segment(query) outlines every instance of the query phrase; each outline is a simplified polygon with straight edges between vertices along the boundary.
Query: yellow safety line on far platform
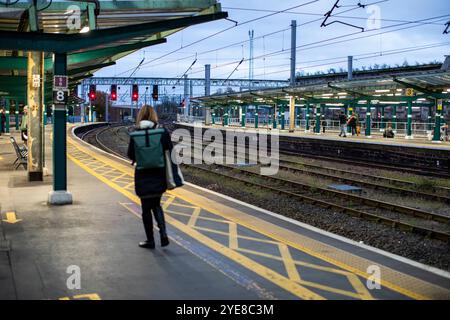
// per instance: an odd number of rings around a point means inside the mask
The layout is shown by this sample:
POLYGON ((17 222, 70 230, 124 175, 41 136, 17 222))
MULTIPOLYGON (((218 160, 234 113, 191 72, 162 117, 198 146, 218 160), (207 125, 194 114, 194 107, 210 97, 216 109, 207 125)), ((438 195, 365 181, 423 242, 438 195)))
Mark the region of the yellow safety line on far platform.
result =
MULTIPOLYGON (((358 276, 368 279, 371 276, 362 269, 355 267, 350 264, 337 260, 327 251, 322 251, 331 249, 333 254, 342 250, 331 247, 314 240, 307 239, 309 242, 314 241, 318 244, 319 251, 312 250, 311 248, 281 237, 271 229, 259 228, 257 224, 250 223, 245 219, 246 215, 242 214, 243 219, 235 215, 223 212, 215 207, 211 207, 206 200, 199 196, 192 198, 186 195, 190 193, 182 189, 176 192, 171 192, 172 201, 177 198, 193 204, 192 208, 201 208, 209 212, 214 215, 227 219, 226 223, 235 223, 275 240, 276 243, 280 242, 286 244, 287 248, 291 247, 343 269, 345 270, 332 269, 334 273, 346 275, 351 285, 356 290, 356 294, 348 291, 346 295, 355 295, 361 299, 368 299, 372 298, 358 276)), ((433 285, 421 280, 388 268, 382 267, 383 275, 386 275, 381 282, 383 288, 388 288, 409 297, 416 299, 432 299, 423 294, 411 290, 396 284, 398 278, 402 278, 398 282, 403 284, 406 281, 421 291, 434 293, 434 289, 439 293, 438 297, 447 296, 449 291, 443 288, 433 285), (388 282, 386 278, 390 279, 388 282)), ((82 160, 89 161, 93 158, 100 162, 109 164, 111 167, 122 173, 124 177, 132 177, 134 173, 133 169, 78 144, 69 139, 69 143, 74 146, 77 150, 75 154, 80 156, 82 160)), ((135 202, 140 203, 139 198, 127 190, 106 178, 69 154, 69 158, 81 167, 114 189, 123 194, 135 202)), ((204 243, 212 248, 216 245, 223 247, 211 239, 192 229, 202 230, 196 226, 192 228, 183 224, 169 216, 167 221, 189 235, 194 234, 208 239, 214 243, 204 243)), ((346 253, 352 260, 356 259, 360 265, 370 263, 375 264, 368 260, 346 253)), ((292 262, 288 259, 273 256, 280 260, 285 264, 286 268, 291 268, 288 264, 292 262)), ((296 277, 292 271, 288 280, 292 283, 297 283, 290 277, 296 277)), ((295 261, 296 265, 307 264, 303 262, 295 261)), ((327 267, 315 266, 319 270, 327 267)), ((239 255, 236 251, 226 248, 234 253, 239 255)), ((300 284, 308 286, 305 281, 300 284)), ((336 288, 332 288, 328 291, 332 292, 336 288)), ((259 252, 260 256, 266 254, 259 252)), ((176 202, 173 206, 179 206, 176 202)), ((215 230, 204 230, 212 232, 215 230)), ((245 252, 239 248, 238 251, 245 252)), ((223 251, 217 250, 223 254, 223 251)), ((282 282, 287 279, 281 279, 282 282)), ((240 236, 236 238, 244 238, 240 236)), ((260 221, 259 224, 264 223, 260 221)))

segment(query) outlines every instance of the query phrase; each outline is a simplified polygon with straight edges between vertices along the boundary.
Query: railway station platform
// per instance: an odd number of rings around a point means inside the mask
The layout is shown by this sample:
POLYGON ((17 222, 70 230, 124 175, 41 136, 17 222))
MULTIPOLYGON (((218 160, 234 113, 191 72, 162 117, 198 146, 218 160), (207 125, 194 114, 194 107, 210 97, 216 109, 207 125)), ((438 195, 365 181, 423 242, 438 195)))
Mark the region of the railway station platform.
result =
POLYGON ((237 134, 254 133, 265 135, 275 134, 279 136, 279 144, 280 152, 289 153, 304 156, 311 156, 315 158, 328 158, 334 161, 340 160, 373 166, 378 165, 417 170, 423 170, 428 173, 442 174, 442 177, 450 177, 450 141, 437 144, 425 139, 406 139, 400 136, 394 139, 387 139, 375 134, 369 139, 363 136, 354 136, 340 137, 338 132, 328 132, 320 134, 308 133, 298 131, 291 133, 287 130, 270 130, 266 128, 256 129, 252 128, 226 127, 219 125, 212 125, 208 126, 197 124, 180 122, 176 124, 177 128, 186 129, 195 134, 194 129, 201 127, 204 132, 209 129, 216 129, 224 132, 232 132, 237 134))
MULTIPOLYGON (((0 237, 0 299, 61 299, 65 300, 100 299, 250 300, 295 299, 450 299, 450 273, 422 265, 314 228, 190 184, 185 187, 166 194, 164 201, 171 246, 153 251, 141 250, 136 244, 145 237, 140 217, 139 200, 134 193, 133 168, 125 161, 86 144, 68 132, 68 188, 75 198, 73 206, 49 207, 45 201, 51 188, 51 177, 46 177, 42 183, 27 183, 25 171, 13 171, 14 152, 7 137, 0 137, 0 202, 1 210, 0 237), (72 288, 75 275, 79 275, 80 287, 72 288)), ((51 144, 46 142, 46 164, 52 164, 51 144)))

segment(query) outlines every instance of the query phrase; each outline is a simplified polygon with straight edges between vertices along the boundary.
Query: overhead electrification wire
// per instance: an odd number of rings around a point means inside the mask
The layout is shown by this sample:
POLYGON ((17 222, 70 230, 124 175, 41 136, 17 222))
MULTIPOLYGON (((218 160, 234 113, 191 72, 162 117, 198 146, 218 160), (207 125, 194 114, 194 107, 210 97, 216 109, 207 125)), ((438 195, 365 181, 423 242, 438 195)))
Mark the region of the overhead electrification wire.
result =
MULTIPOLYGON (((278 11, 256 18, 245 21, 234 25, 212 34, 208 36, 188 44, 185 46, 172 51, 166 54, 160 56, 152 60, 145 64, 146 65, 154 62, 173 54, 183 49, 187 48, 204 41, 223 33, 235 28, 270 17, 281 13, 311 4, 320 1, 318 0, 312 0, 305 3, 292 7, 282 10, 278 11)), ((123 73, 126 73, 130 70, 128 70, 123 73)))
POLYGON ((229 75, 223 83, 222 85, 223 85, 228 82, 228 81, 231 77, 237 70, 242 63, 243 63, 245 59, 243 57, 242 59, 234 69, 229 75))
MULTIPOLYGON (((302 45, 296 47, 296 50, 308 50, 336 44, 367 38, 398 31, 419 27, 423 21, 441 19, 450 15, 444 15, 435 17, 423 19, 412 22, 404 23, 393 25, 388 26, 377 29, 369 30, 365 31, 365 33, 372 32, 395 27, 401 26, 407 24, 415 23, 417 25, 404 27, 368 35, 361 36, 332 42, 328 42, 336 39, 343 38, 362 33, 356 32, 340 36, 322 40, 302 45)), ((271 57, 287 53, 280 50, 278 50, 267 54, 254 57, 255 60, 260 59, 266 57, 271 57)), ((211 69, 221 68, 239 62, 237 61, 232 61, 232 62, 220 65, 211 69)))

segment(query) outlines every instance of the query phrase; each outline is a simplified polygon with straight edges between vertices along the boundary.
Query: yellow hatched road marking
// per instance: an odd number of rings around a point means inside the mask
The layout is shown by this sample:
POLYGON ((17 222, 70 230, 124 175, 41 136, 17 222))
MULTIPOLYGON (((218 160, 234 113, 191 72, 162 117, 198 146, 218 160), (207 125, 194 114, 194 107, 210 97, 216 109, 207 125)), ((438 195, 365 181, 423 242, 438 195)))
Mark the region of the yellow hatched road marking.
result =
POLYGON ((239 248, 238 239, 237 224, 235 223, 229 223, 229 247, 234 250, 236 250, 239 248))
POLYGON ((188 223, 189 228, 190 227, 194 227, 196 224, 199 217, 201 211, 200 208, 194 208, 194 211, 188 223))
MULTIPOLYGON (((208 205, 208 201, 203 201, 199 203, 200 196, 192 199, 185 195, 187 190, 179 189, 178 192, 174 192, 168 193, 172 196, 196 205, 211 213, 237 223, 245 227, 275 240, 286 244, 291 247, 343 269, 354 274, 355 278, 349 278, 349 280, 360 296, 365 294, 361 289, 362 284, 357 275, 367 279, 371 277, 362 269, 358 268, 336 259, 336 254, 342 250, 328 246, 333 250, 331 256, 328 250, 326 251, 321 250, 317 251, 291 241, 286 238, 281 237, 276 233, 269 232, 249 223, 241 218, 236 218, 235 216, 223 213, 215 208, 208 205), (355 279, 359 280, 356 283, 355 279)), ((421 280, 391 269, 383 267, 383 274, 386 275, 381 282, 382 286, 390 289, 412 298, 417 299, 430 299, 429 297, 418 292, 412 291, 396 284, 397 280, 401 277, 403 282, 407 281, 420 291, 432 293, 437 289, 439 297, 447 295, 449 291, 443 288, 433 285, 421 280), (385 278, 393 279, 388 281, 385 278)), ((134 169, 123 165, 93 151, 92 152, 89 148, 78 146, 74 146, 83 153, 108 164, 119 171, 124 172, 124 175, 133 176, 134 169)), ((95 176, 122 194, 129 192, 105 179, 100 175, 96 174, 95 170, 88 170, 95 176)), ((354 259, 357 263, 365 265, 366 263, 375 264, 370 261, 351 254, 347 254, 354 259)), ((86 168, 80 161, 73 161, 82 167, 86 168)), ((327 248, 327 246, 316 241, 322 248, 327 248)), ((339 273, 339 269, 332 269, 335 273, 339 273)), ((139 203, 137 196, 133 201, 139 203)), ((201 230, 201 228, 196 227, 196 229, 201 230)), ((69 140, 69 143, 75 144, 69 140)))
POLYGON ((284 264, 289 277, 291 279, 294 281, 301 281, 301 279, 297 269, 297 266, 292 258, 292 257, 288 248, 287 245, 283 244, 284 243, 279 243, 278 245, 281 255, 282 260, 284 264))

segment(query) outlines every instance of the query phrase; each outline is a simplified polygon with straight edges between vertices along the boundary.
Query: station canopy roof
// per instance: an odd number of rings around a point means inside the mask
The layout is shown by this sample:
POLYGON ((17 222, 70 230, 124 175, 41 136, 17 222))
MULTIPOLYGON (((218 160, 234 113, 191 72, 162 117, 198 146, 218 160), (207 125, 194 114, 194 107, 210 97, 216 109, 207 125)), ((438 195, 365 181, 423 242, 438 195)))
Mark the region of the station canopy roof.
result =
MULTIPOLYGON (((68 53, 68 71, 72 87, 101 68, 114 65, 117 60, 140 49, 167 42, 167 37, 190 26, 225 18, 227 13, 221 11, 221 5, 215 0, 185 0, 181 1, 165 0, 76 1, 63 0, 38 0, 35 8, 30 1, 1 0, 0 5, 0 92, 9 92, 9 96, 22 96, 26 90, 27 51, 45 51, 45 71, 51 76, 53 69, 52 53, 68 53)), ((51 77, 46 80, 51 84, 51 77)))
POLYGON ((329 82, 325 81, 320 84, 289 86, 275 89, 259 90, 253 90, 202 97, 195 98, 193 101, 200 104, 212 106, 222 105, 257 104, 288 104, 291 96, 296 98, 297 102, 329 104, 346 104, 353 103, 365 104, 369 101, 383 104, 389 102, 400 104, 409 101, 432 101, 436 99, 450 100, 450 70, 435 70, 423 72, 376 76, 351 80, 329 82))

